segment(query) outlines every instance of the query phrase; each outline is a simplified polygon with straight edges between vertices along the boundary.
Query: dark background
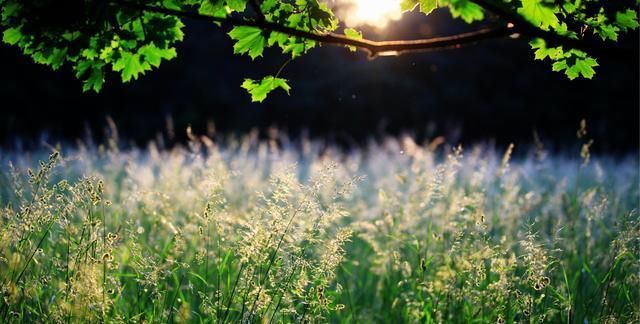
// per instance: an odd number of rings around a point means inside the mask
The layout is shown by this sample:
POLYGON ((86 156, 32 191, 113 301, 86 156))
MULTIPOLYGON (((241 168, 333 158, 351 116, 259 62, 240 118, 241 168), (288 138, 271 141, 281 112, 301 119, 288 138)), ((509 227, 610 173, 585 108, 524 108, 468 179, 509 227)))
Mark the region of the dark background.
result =
MULTIPOLYGON (((0 93, 1 97, 0 143, 4 148, 33 147, 41 143, 85 137, 88 129, 99 142, 109 115, 117 124, 121 138, 141 145, 168 131, 167 120, 172 120, 178 142, 184 139, 184 130, 190 124, 196 133, 206 133, 208 121, 214 121, 218 134, 244 133, 253 128, 264 129, 274 125, 295 137, 304 131, 314 138, 322 138, 348 145, 357 145, 384 134, 409 133, 421 139, 442 135, 451 143, 494 141, 499 145, 511 142, 531 142, 534 128, 550 148, 576 147, 575 131, 581 118, 588 119, 591 136, 596 140, 595 151, 617 153, 637 152, 639 145, 639 94, 638 33, 625 35, 620 44, 597 59, 600 64, 594 80, 569 80, 560 73, 552 72, 549 62, 534 61, 526 39, 489 41, 460 49, 368 59, 364 53, 353 54, 345 49, 329 46, 315 49, 288 65, 281 76, 288 78, 293 88, 290 96, 279 90, 261 104, 251 104, 249 95, 239 87, 245 77, 257 79, 276 72, 287 58, 270 49, 255 62, 232 54, 232 43, 224 31, 212 25, 187 20, 185 41, 178 45, 179 57, 131 83, 123 84, 112 74, 100 94, 82 93, 81 84, 67 67, 57 72, 33 63, 16 49, 5 45, 0 46, 0 93)), ((365 36, 380 39, 403 39, 452 34, 477 28, 451 20, 446 10, 428 16, 409 14, 380 33, 365 29, 365 36)))

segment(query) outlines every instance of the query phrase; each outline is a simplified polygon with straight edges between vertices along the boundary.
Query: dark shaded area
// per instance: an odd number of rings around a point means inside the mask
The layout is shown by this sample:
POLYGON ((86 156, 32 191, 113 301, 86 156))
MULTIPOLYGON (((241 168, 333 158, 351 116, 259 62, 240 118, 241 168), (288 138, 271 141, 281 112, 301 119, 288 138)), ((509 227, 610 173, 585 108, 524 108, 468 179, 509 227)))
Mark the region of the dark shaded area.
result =
MULTIPOLYGON (((592 137, 596 140, 595 151, 617 153, 637 151, 639 146, 639 87, 637 33, 626 35, 620 46, 630 50, 614 50, 599 59, 596 79, 569 81, 561 74, 552 72, 548 62, 535 61, 526 40, 497 40, 459 49, 368 60, 363 53, 353 54, 344 49, 328 46, 318 49, 288 65, 282 74, 294 87, 289 97, 283 92, 275 93, 262 104, 251 104, 249 96, 239 86, 245 77, 256 78, 275 73, 287 58, 269 50, 256 62, 232 54, 232 43, 223 31, 213 25, 187 21, 186 39, 179 47, 179 57, 136 81, 123 85, 112 75, 101 94, 81 93, 81 83, 74 79, 68 68, 57 71, 33 63, 14 48, 0 46, 2 113, 0 120, 0 143, 6 147, 15 147, 18 140, 25 146, 84 137, 89 128, 99 138, 105 125, 105 116, 111 116, 117 124, 122 137, 142 145, 167 129, 167 118, 171 116, 178 141, 184 138, 184 129, 191 124, 195 133, 206 133, 207 121, 213 121, 219 133, 243 133, 253 128, 280 127, 295 137, 306 128, 312 137, 329 138, 345 144, 363 143, 372 136, 407 132, 421 138, 445 135, 450 143, 467 143, 494 139, 499 144, 515 141, 531 141, 534 128, 546 142, 557 149, 567 146, 576 147, 575 131, 581 118, 587 118, 592 137)), ((400 23, 388 27, 394 34, 376 36, 380 38, 407 38, 449 34, 474 28, 454 21, 443 11, 430 16, 409 15, 400 23)))

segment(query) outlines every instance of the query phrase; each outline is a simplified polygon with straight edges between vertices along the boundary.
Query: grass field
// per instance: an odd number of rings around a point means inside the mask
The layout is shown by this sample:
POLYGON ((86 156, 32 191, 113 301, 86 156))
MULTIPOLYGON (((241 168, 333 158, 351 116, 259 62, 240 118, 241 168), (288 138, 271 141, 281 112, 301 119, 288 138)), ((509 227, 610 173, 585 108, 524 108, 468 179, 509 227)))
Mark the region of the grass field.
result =
POLYGON ((0 247, 0 322, 171 322, 216 323, 220 322, 461 323, 636 323, 640 321, 639 170, 637 157, 615 158, 589 156, 589 142, 564 156, 546 154, 541 146, 528 153, 512 147, 498 151, 487 147, 453 148, 434 142, 418 145, 409 138, 391 139, 348 154, 319 142, 258 141, 252 136, 219 144, 194 135, 188 148, 160 149, 152 144, 146 149, 118 150, 117 145, 65 147, 31 153, 0 153, 0 247))

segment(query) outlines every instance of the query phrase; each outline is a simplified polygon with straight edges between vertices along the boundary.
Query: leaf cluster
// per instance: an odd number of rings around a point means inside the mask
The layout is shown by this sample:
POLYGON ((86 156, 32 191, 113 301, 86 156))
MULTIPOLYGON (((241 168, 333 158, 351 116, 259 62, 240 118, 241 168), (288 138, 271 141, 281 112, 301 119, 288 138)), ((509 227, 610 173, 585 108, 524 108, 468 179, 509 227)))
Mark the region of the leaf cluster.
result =
MULTIPOLYGON (((319 45, 318 38, 313 36, 332 35, 340 26, 339 20, 333 13, 334 6, 323 0, 118 0, 111 1, 83 0, 56 1, 52 0, 0 0, 3 41, 19 48, 36 62, 47 65, 55 70, 66 64, 74 70, 76 77, 82 81, 84 90, 100 91, 108 74, 115 71, 124 83, 136 78, 178 56, 174 45, 183 39, 183 18, 195 15, 218 25, 229 22, 232 26, 227 35, 234 41, 233 50, 236 55, 247 55, 254 61, 263 55, 265 48, 274 47, 294 60, 319 45)), ((569 79, 592 78, 598 65, 596 57, 584 49, 558 44, 557 38, 578 42, 589 42, 601 47, 617 41, 623 33, 638 29, 637 4, 635 0, 606 1, 582 0, 402 0, 399 4, 404 11, 417 10, 426 15, 440 8, 447 8, 453 17, 472 23, 485 20, 490 15, 496 15, 506 23, 516 22, 516 32, 537 31, 529 35, 536 60, 551 60, 552 70, 564 73, 569 79), (554 36, 553 42, 540 35, 554 36)), ((263 101, 269 93, 279 88, 289 92, 290 88, 286 79, 280 77, 281 68, 274 76, 270 75, 258 80, 247 80, 242 85, 251 95, 253 101, 263 101)), ((363 33, 347 27, 343 32, 343 39, 365 41, 363 33)), ((345 45, 352 52, 358 48, 351 42, 345 45)))
MULTIPOLYGON (((106 76, 109 71, 118 72, 123 82, 127 82, 160 65, 163 60, 169 60, 177 56, 174 44, 183 39, 182 24, 180 18, 113 5, 108 2, 76 0, 64 1, 42 0, 32 1, 4 0, 2 6, 3 42, 17 46, 27 55, 31 56, 35 62, 57 69, 66 64, 72 67, 77 78, 83 81, 83 90, 101 91, 106 76)), ((171 1, 149 1, 158 5, 170 5, 171 1)))

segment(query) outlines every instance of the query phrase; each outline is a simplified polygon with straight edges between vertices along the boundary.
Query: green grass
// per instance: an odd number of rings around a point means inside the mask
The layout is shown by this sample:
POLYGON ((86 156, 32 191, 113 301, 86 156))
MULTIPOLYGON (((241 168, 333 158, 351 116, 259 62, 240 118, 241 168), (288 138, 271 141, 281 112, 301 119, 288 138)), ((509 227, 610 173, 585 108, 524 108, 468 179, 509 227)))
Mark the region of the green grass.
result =
POLYGON ((640 321, 638 160, 590 157, 589 146, 567 156, 545 156, 542 151, 506 153, 480 147, 466 150, 415 144, 410 138, 390 139, 361 151, 343 153, 314 141, 295 146, 254 141, 249 138, 218 146, 206 139, 192 141, 188 148, 160 149, 152 145, 147 149, 62 148, 54 153, 1 153, 0 200, 0 322, 166 322, 221 323, 233 322, 438 323, 628 323, 640 321))

